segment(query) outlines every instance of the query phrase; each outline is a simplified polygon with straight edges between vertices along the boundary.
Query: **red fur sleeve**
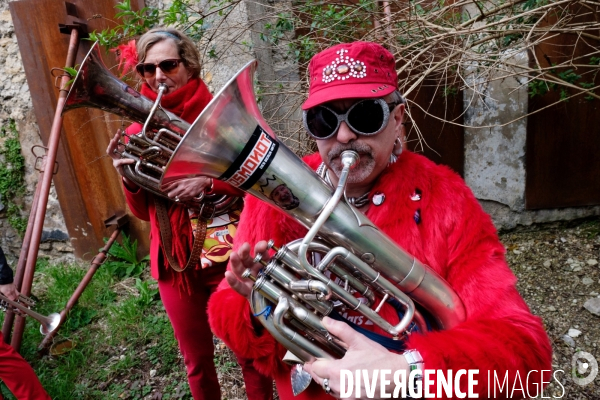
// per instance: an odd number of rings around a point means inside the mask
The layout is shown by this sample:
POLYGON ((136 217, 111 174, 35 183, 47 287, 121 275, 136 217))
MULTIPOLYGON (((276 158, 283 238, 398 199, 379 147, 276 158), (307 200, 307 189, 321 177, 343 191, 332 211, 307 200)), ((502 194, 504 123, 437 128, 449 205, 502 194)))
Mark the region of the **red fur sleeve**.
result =
MULTIPOLYGON (((213 294, 210 299, 208 306, 209 323, 215 335, 223 340, 228 347, 236 354, 243 357, 255 359, 269 357, 274 353, 276 343, 272 336, 267 333, 262 331, 258 334, 252 319, 251 310, 247 300, 232 289, 227 285, 213 294)), ((275 368, 276 364, 271 367, 275 368)))
MULTIPOLYGON (((208 306, 209 323, 215 335, 222 339, 233 352, 240 356, 254 359, 254 365, 257 370, 265 375, 272 376, 282 369, 282 348, 251 314, 251 309, 247 300, 229 287, 227 281, 223 280, 215 293, 211 296, 208 306)), ((281 243, 280 230, 286 224, 281 221, 286 218, 282 213, 266 204, 251 196, 247 195, 234 242, 234 250, 238 249, 242 244, 247 242, 252 246, 261 240, 275 239, 277 243, 281 243)))
POLYGON ((149 221, 150 219, 148 204, 149 199, 148 192, 140 187, 138 187, 136 191, 132 191, 123 183, 123 188, 126 199, 127 204, 134 215, 138 218, 145 221, 149 221))
MULTIPOLYGON (((417 348, 425 359, 425 369, 457 370, 462 369, 479 369, 477 392, 483 397, 488 397, 488 371, 494 371, 501 382, 507 372, 511 390, 519 374, 524 391, 528 381, 530 393, 534 393, 542 379, 541 370, 547 370, 543 380, 549 382, 552 351, 548 337, 543 328, 540 318, 532 315, 516 288, 516 279, 505 261, 504 248, 489 217, 483 210, 473 195, 460 178, 449 173, 440 180, 440 184, 432 189, 431 198, 445 200, 428 206, 427 216, 442 222, 442 236, 447 238, 447 265, 440 271, 462 300, 466 310, 466 321, 451 329, 412 336, 407 344, 408 348, 417 348), (533 370, 539 371, 527 381, 527 373, 533 370)), ((515 395, 526 398, 527 392, 516 390, 515 395)), ((502 393, 498 398, 506 397, 508 393, 502 393)))

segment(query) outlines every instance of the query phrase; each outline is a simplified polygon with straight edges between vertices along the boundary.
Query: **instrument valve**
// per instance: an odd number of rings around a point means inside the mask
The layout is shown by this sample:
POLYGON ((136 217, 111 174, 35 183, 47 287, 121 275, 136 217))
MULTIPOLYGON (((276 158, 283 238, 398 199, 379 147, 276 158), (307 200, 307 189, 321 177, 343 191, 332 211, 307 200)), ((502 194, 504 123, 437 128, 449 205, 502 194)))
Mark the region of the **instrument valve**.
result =
POLYGON ((270 239, 267 244, 267 250, 273 249, 276 252, 280 251, 279 250, 279 248, 275 246, 275 243, 273 239, 270 239))
POLYGON ((264 266, 266 267, 269 264, 266 261, 262 260, 262 254, 257 254, 253 260, 254 263, 260 263, 264 266))
POLYGON ((249 268, 245 270, 242 275, 242 278, 246 278, 250 279, 254 282, 256 282, 257 278, 253 275, 251 269, 250 270, 249 268))

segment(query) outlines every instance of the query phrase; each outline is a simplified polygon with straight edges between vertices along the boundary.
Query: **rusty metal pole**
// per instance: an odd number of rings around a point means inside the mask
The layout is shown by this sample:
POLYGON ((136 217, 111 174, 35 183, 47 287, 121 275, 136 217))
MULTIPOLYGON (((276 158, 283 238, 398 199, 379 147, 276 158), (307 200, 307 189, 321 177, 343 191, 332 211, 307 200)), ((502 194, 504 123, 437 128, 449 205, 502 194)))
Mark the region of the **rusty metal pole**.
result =
POLYGON ((38 351, 44 352, 53 339, 65 320, 69 312, 76 304, 79 298, 93 277, 96 272, 106 259, 108 252, 122 230, 127 221, 127 217, 124 215, 125 223, 118 223, 110 238, 104 246, 91 262, 90 268, 68 301, 66 306, 60 313, 60 321, 57 327, 44 338, 38 347, 38 351))
MULTIPOLYGON (((32 235, 34 217, 36 212, 41 186, 41 181, 38 181, 31 208, 25 235, 23 241, 17 265, 14 279, 14 283, 17 289, 20 290, 27 258, 27 256, 32 235)), ((7 309, 2 328, 2 333, 5 343, 9 344, 11 339, 11 334, 15 316, 13 312, 7 309)))
MULTIPOLYGON (((21 289, 21 293, 26 296, 31 295, 31 289, 43 227, 50 188, 51 184, 61 131, 63 119, 61 115, 67 94, 66 87, 71 77, 67 75, 62 77, 60 89, 54 119, 49 138, 47 159, 42 179, 42 184, 35 217, 31 240, 21 289)), ((79 45, 79 29, 73 28, 70 35, 70 41, 65 66, 70 67, 74 67, 75 59, 79 45)), ((25 318, 17 316, 12 338, 11 344, 16 351, 19 351, 25 324, 25 318)))

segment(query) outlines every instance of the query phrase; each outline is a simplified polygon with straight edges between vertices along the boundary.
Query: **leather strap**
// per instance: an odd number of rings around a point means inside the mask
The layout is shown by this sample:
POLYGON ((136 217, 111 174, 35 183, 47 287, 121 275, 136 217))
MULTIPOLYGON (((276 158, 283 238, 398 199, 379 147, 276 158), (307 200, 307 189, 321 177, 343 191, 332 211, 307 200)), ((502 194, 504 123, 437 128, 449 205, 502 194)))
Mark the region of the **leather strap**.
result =
POLYGON ((182 272, 191 265, 195 265, 200 257, 204 242, 206 237, 207 227, 207 219, 203 218, 202 214, 199 216, 197 225, 193 233, 194 239, 191 254, 185 266, 181 267, 177 261, 172 257, 172 233, 170 221, 168 214, 169 201, 155 196, 154 200, 156 208, 162 244, 166 254, 169 265, 177 272, 182 272))

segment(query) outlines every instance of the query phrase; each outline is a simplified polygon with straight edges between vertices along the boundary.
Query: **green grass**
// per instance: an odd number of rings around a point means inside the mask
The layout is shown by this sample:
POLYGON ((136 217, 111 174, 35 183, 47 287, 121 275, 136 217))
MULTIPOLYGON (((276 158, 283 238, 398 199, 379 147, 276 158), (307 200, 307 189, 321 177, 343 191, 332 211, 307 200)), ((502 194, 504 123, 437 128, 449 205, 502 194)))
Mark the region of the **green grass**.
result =
MULTIPOLYGON (((129 270, 127 265, 123 264, 124 270, 103 266, 98 271, 71 312, 66 322, 60 329, 55 341, 70 340, 76 345, 64 355, 39 357, 37 347, 42 339, 37 321, 28 318, 20 352, 33 367, 50 396, 55 400, 86 399, 135 399, 150 398, 153 389, 162 394, 162 399, 191 399, 185 371, 170 324, 158 295, 155 281, 141 279, 141 269, 129 270), (157 370, 155 378, 150 378, 151 369, 157 370), (132 272, 139 276, 128 276, 132 272)), ((46 260, 39 260, 33 290, 38 300, 35 310, 45 315, 61 310, 87 271, 87 266, 67 265, 50 265, 46 260)), ((8 399, 15 399, 2 383, 1 392, 8 399)), ((4 319, 4 313, 0 313, 0 320, 4 319)))

